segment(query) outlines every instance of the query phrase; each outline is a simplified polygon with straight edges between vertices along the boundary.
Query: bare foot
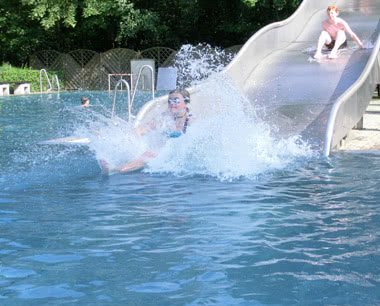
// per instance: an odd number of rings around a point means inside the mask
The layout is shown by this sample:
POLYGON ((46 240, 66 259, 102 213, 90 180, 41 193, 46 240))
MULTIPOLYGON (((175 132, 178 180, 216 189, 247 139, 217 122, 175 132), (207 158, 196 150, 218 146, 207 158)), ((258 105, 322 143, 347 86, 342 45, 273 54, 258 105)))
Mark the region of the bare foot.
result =
POLYGON ((330 59, 334 59, 338 58, 338 54, 335 52, 331 52, 328 57, 330 59))
POLYGON ((316 53, 315 52, 314 59, 321 59, 323 57, 322 53, 318 53, 320 52, 316 53))
POLYGON ((99 165, 103 174, 105 175, 109 175, 110 169, 110 167, 107 161, 102 159, 98 161, 99 163, 99 165))

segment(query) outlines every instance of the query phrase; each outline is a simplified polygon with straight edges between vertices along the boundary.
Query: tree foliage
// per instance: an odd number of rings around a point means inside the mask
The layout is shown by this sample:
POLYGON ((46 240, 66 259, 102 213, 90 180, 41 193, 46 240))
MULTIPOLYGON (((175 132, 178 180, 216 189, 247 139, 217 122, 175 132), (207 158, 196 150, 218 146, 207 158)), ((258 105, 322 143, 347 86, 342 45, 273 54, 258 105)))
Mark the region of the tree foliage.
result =
POLYGON ((53 49, 64 52, 80 48, 102 51, 115 47, 125 47, 138 50, 153 46, 165 46, 173 48, 177 48, 186 43, 194 43, 203 42, 224 47, 243 43, 256 31, 268 23, 288 17, 302 0, 154 0, 15 0, 0 0, 0 49, 2 56, 2 61, 7 61, 19 64, 25 63, 29 55, 36 51, 44 49, 53 49))
POLYGON ((67 0, 21 0, 21 2, 26 8, 30 8, 30 16, 31 18, 39 21, 42 26, 47 30, 51 28, 58 22, 62 22, 65 26, 70 27, 75 27, 76 23, 76 11, 79 1, 67 0))

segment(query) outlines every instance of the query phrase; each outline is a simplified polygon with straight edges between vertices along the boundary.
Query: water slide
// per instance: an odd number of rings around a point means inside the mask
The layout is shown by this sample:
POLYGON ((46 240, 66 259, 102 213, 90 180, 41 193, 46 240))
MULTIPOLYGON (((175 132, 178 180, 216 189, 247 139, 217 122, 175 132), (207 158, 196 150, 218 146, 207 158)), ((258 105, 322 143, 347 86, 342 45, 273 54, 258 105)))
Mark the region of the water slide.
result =
MULTIPOLYGON (((256 108, 264 121, 276 127, 277 133, 282 137, 289 137, 293 135, 299 135, 327 157, 347 134, 361 119, 370 101, 376 86, 380 81, 380 0, 343 0, 339 1, 319 0, 304 0, 295 13, 286 20, 268 25, 253 35, 223 72, 231 81, 240 93, 256 108), (317 61, 311 60, 321 29, 321 23, 326 17, 326 6, 336 4, 341 10, 340 17, 346 20, 354 31, 370 48, 360 50, 352 40, 348 38, 348 47, 340 52, 339 58, 334 60, 324 59, 317 61)), ((190 89, 192 97, 192 109, 196 115, 201 116, 204 109, 205 98, 210 100, 209 93, 205 93, 205 88, 201 84, 190 89)), ((137 116, 136 125, 142 124, 153 116, 156 108, 166 108, 166 97, 145 104, 137 116)))

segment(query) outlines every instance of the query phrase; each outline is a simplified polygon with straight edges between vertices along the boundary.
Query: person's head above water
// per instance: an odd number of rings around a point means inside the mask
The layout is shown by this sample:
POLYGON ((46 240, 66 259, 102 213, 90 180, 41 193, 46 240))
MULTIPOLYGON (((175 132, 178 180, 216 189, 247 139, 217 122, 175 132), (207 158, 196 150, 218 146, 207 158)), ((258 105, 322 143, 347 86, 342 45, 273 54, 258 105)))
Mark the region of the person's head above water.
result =
POLYGON ((88 107, 90 103, 90 102, 89 98, 85 97, 81 97, 81 106, 84 107, 88 107))
POLYGON ((178 94, 181 95, 185 103, 190 103, 190 94, 186 89, 182 89, 178 88, 169 92, 169 98, 167 99, 170 99, 170 96, 173 96, 178 94))
POLYGON ((187 106, 186 104, 190 103, 190 96, 189 92, 185 89, 175 89, 170 92, 168 98, 168 107, 171 113, 177 115, 185 114, 188 110, 187 106))

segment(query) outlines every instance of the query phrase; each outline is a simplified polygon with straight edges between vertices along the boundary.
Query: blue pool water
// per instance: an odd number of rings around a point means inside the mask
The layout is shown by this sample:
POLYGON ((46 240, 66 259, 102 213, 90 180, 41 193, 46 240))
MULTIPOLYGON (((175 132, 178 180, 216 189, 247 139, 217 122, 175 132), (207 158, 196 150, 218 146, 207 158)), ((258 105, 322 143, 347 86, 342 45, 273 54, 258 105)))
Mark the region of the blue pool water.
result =
MULTIPOLYGON (((262 151, 255 153, 260 166, 242 155, 240 161, 232 162, 233 157, 241 155, 229 146, 230 139, 213 139, 199 148, 194 144, 174 142, 165 147, 164 157, 153 162, 146 171, 106 177, 101 174, 96 157, 107 152, 98 142, 96 147, 48 145, 38 144, 43 140, 80 133, 87 127, 92 127, 95 119, 78 108, 80 93, 0 98, 0 305, 273 305, 380 305, 380 156, 363 154, 336 154, 327 159, 308 151, 303 145, 294 150, 295 143, 286 139, 280 155, 271 152, 281 150, 264 135, 260 138, 262 151), (179 145, 196 149, 196 153, 181 152, 179 145), (191 159, 192 165, 179 161, 184 157, 191 159)), ((96 111, 96 120, 109 109, 112 99, 105 93, 88 93, 96 111)), ((253 147, 232 133, 233 142, 244 149, 253 147)), ((188 140, 201 141, 204 134, 189 131, 188 140)), ((116 133, 99 124, 100 131, 110 137, 116 133)), ((195 126, 194 130, 202 130, 202 126, 195 126)))

